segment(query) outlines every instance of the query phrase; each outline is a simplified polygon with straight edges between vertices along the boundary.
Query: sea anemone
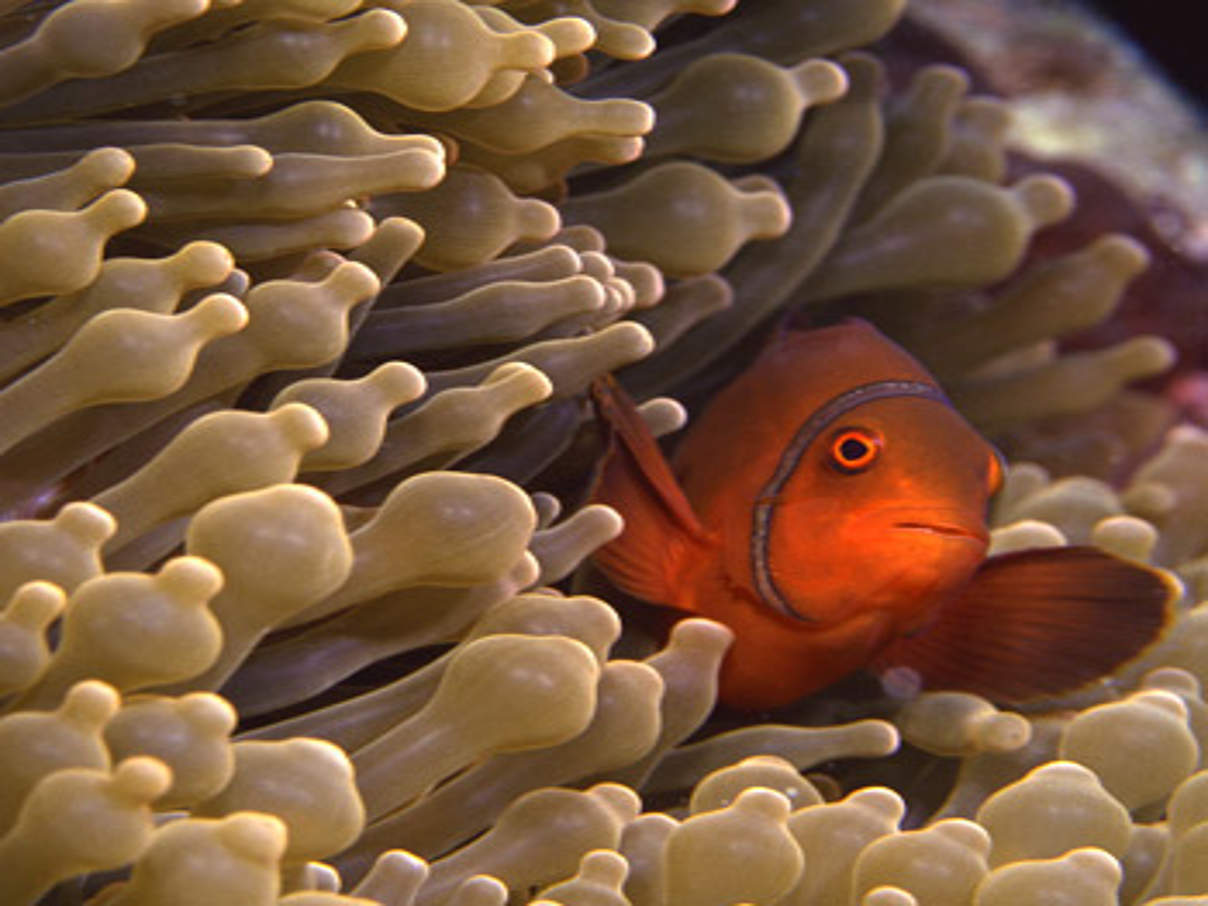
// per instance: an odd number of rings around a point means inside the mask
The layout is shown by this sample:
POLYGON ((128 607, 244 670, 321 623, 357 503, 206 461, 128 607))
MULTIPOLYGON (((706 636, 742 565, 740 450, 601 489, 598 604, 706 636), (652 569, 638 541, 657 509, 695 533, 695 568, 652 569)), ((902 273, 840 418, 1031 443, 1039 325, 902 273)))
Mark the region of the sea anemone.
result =
POLYGON ((0 900, 7 904, 609 904, 623 906, 1202 902, 1208 895, 1208 704, 1208 587, 1206 432, 1166 421, 1163 401, 1120 391, 1171 366, 1173 343, 1153 335, 1082 350, 1059 341, 1106 318, 1151 254, 1135 237, 1106 233, 1062 254, 1030 255, 1033 235, 1063 220, 1075 202, 1066 179, 1010 169, 1004 103, 969 91, 969 74, 894 37, 904 0, 507 0, 476 6, 454 0, 0 0, 0 603, 0 900), (685 619, 654 644, 575 573, 622 525, 614 510, 584 503, 597 444, 584 389, 611 371, 634 393, 654 434, 674 433, 694 406, 741 366, 772 321, 851 312, 869 317, 932 366, 966 416, 1023 461, 1012 464, 993 513, 994 550, 1083 542, 1175 572, 1188 590, 1172 631, 1140 661, 1076 696, 1014 712, 962 693, 826 695, 778 717, 714 714, 716 679, 731 633, 711 620, 685 619), (1051 432, 1119 411, 1109 437, 1133 458, 1126 480, 1068 466, 1051 432))

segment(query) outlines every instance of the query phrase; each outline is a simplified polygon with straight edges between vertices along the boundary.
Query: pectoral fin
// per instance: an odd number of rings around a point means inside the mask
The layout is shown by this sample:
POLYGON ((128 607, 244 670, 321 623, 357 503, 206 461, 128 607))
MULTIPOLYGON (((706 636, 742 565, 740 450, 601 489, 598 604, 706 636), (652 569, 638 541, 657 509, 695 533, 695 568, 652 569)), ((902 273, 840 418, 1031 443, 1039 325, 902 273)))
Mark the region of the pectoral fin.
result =
POLYGON ((958 597, 944 605, 934 623, 913 636, 899 638, 880 652, 874 662, 875 668, 908 667, 917 672, 926 688, 970 691, 1000 702, 1014 702, 1069 692, 1112 672, 1135 657, 1159 637, 1170 620, 1172 604, 1179 593, 1176 581, 1166 574, 1089 547, 1068 547, 1016 552, 989 558, 958 597))
POLYGON ((591 393, 597 416, 605 432, 607 446, 590 495, 591 501, 611 505, 621 514, 626 524, 622 535, 593 554, 594 563, 622 590, 651 602, 683 607, 682 596, 677 594, 675 577, 680 574, 684 557, 699 555, 708 548, 707 534, 686 499, 667 462, 632 400, 609 375, 593 382, 591 393))

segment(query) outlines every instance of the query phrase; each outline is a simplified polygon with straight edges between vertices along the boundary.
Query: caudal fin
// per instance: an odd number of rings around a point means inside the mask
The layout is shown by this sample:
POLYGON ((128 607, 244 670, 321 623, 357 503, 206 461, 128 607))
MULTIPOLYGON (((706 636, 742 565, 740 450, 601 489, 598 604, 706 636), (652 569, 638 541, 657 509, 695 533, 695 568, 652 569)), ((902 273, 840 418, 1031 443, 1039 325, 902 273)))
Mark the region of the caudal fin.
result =
POLYGON ((964 690, 1007 703, 1070 692, 1116 670, 1158 639, 1171 619, 1172 605, 1179 593, 1176 581, 1164 573, 1113 556, 1091 547, 1067 547, 1009 553, 988 559, 961 594, 943 608, 935 622, 917 634, 895 640, 875 658, 876 668, 909 667, 918 673, 925 688, 964 690))
POLYGON ((674 581, 684 557, 699 554, 708 539, 656 442, 631 399, 610 375, 592 382, 591 397, 607 439, 607 448, 593 485, 590 501, 612 505, 622 516, 626 524, 622 535, 593 554, 593 561, 613 583, 626 592, 651 602, 680 607, 674 581))

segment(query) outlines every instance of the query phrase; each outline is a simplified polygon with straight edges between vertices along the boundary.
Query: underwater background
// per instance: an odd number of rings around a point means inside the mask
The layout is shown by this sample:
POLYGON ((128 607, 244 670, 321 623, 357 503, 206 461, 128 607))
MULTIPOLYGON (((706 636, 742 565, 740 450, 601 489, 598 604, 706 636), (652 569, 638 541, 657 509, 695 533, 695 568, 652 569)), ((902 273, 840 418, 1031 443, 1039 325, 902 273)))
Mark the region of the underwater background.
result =
POLYGON ((1203 118, 1139 61, 1134 46, 1059 5, 1000 0, 512 0, 474 5, 453 0, 0 0, 0 788, 0 904, 549 904, 596 906, 1208 903, 1208 520, 1203 118), (584 502, 600 443, 584 391, 598 375, 617 373, 654 433, 668 438, 756 353, 772 323, 787 313, 803 322, 859 313, 913 352, 1011 464, 992 508, 992 552, 1085 543, 1170 571, 1185 589, 1172 629, 1137 661, 1076 695, 1011 711, 962 692, 894 695, 862 676, 771 715, 715 710, 716 676, 731 633, 710 620, 684 619, 665 641, 646 633, 642 612, 600 584, 585 561, 622 529, 616 512, 584 502))

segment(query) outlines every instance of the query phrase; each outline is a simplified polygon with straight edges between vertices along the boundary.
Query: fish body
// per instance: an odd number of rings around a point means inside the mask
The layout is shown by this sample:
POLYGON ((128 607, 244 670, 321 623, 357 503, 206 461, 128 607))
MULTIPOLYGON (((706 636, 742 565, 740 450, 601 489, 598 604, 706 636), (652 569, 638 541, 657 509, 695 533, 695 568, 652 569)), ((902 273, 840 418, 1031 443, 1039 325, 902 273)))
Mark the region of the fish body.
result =
POLYGON ((1104 674, 1150 642, 1166 623, 1174 590, 1170 579, 1155 571, 1085 547, 1032 551, 987 560, 986 508, 1002 480, 998 454, 948 402, 927 369, 864 321, 853 319, 831 327, 780 333, 748 370, 720 392, 696 419, 668 464, 631 402, 613 381, 599 382, 592 393, 611 440, 592 497, 615 507, 627 521, 624 533, 595 554, 595 562, 614 584, 644 600, 719 620, 735 631, 735 642, 722 667, 720 698, 739 708, 766 708, 786 704, 867 665, 911 667, 927 685, 969 689, 1005 701, 1071 689, 1104 674), (1054 665, 1054 646, 1070 656, 1054 665))

